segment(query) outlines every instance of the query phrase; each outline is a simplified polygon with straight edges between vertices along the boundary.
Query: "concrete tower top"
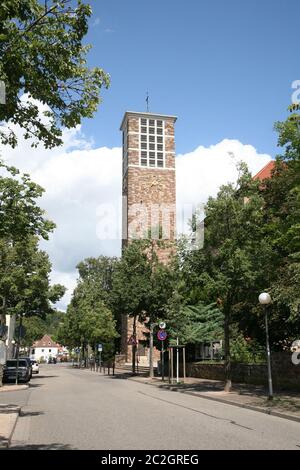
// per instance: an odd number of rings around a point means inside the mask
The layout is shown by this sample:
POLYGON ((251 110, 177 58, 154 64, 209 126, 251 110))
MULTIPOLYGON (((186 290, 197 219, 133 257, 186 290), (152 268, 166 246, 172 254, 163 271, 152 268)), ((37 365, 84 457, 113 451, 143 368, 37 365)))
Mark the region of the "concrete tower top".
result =
POLYGON ((132 117, 136 117, 143 118, 143 117, 147 118, 152 117, 150 118, 156 119, 167 120, 165 119, 171 120, 175 123, 177 119, 177 116, 171 115, 158 114, 154 113, 146 112, 140 112, 126 111, 123 118, 121 123, 120 130, 123 130, 125 124, 129 116, 132 117))

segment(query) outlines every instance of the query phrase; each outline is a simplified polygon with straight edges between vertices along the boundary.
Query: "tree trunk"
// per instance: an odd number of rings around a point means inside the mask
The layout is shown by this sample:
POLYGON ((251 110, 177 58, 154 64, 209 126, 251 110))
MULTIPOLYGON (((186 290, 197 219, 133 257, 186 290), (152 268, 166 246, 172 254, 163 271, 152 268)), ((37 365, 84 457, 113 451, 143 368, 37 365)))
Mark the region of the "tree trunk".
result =
POLYGON ((133 338, 134 342, 132 345, 132 373, 135 374, 136 372, 136 335, 136 322, 137 318, 138 317, 134 316, 133 323, 133 338))
POLYGON ((231 367, 230 346, 230 309, 231 308, 226 305, 224 308, 224 341, 225 363, 225 382, 224 391, 229 392, 231 391, 232 385, 231 367))

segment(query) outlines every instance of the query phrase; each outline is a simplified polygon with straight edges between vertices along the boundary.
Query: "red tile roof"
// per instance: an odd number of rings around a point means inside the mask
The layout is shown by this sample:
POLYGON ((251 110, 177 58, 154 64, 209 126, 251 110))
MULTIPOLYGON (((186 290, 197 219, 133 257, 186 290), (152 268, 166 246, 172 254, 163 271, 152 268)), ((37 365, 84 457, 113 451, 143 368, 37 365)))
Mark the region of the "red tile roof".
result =
POLYGON ((34 342, 32 346, 34 348, 39 348, 50 347, 59 348, 60 346, 60 345, 54 342, 49 335, 44 335, 41 339, 34 342))
POLYGON ((275 160, 271 160, 253 177, 254 180, 258 179, 258 180, 262 181, 267 178, 270 178, 272 175, 272 170, 274 169, 275 165, 275 160))

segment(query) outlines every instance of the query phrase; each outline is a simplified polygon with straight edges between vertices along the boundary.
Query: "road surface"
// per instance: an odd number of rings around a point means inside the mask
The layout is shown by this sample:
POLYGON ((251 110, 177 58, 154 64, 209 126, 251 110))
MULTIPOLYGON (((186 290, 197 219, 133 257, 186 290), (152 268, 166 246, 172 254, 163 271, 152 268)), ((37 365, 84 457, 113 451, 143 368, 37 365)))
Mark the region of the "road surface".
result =
POLYGON ((208 449, 300 449, 300 423, 196 397, 161 389, 118 377, 106 376, 87 370, 78 370, 64 364, 40 366, 40 375, 34 376, 29 390, 14 392, 0 392, 0 403, 12 403, 22 405, 22 415, 19 419, 14 433, 11 447, 15 449, 100 449, 111 450, 115 449, 130 450, 165 449, 176 450, 191 449, 195 450, 208 449))

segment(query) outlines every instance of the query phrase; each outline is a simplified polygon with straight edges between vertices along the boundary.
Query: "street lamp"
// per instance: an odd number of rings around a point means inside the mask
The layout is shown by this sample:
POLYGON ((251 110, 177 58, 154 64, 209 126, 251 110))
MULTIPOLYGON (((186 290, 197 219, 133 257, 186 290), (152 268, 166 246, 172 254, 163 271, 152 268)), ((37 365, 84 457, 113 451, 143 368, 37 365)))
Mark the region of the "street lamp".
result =
POLYGON ((25 316, 25 313, 21 313, 20 316, 19 328, 18 333, 17 350, 17 357, 16 374, 16 382, 15 380, 16 385, 18 384, 18 380, 19 362, 19 355, 20 343, 22 332, 22 324, 23 316, 25 316))
POLYGON ((268 395, 269 400, 273 400, 273 391, 272 378, 271 365, 270 348, 269 341, 268 322, 267 307, 271 302, 271 296, 267 293, 264 292, 259 295, 259 299, 258 299, 261 305, 264 305, 265 318, 266 340, 267 360, 268 374, 269 396, 268 395))

